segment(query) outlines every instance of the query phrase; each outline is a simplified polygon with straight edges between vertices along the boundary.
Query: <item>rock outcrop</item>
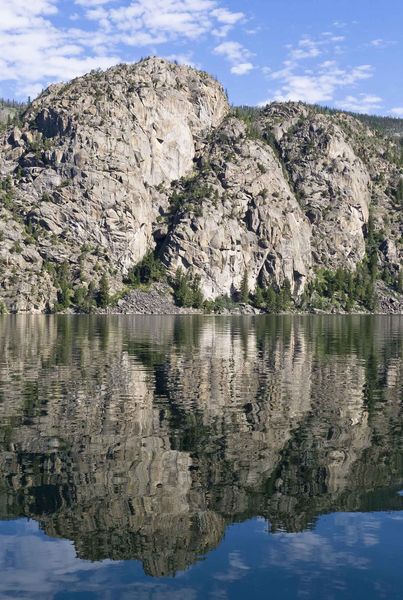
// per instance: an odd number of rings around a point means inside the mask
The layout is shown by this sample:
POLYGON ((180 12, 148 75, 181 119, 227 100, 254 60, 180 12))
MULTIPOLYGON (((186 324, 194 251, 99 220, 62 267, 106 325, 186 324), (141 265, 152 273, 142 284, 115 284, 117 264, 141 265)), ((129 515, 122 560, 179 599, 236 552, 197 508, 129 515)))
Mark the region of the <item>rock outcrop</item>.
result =
POLYGON ((318 114, 313 116, 308 108, 296 106, 284 107, 274 103, 264 111, 262 119, 263 125, 271 130, 278 145, 293 186, 301 205, 312 226, 312 241, 313 259, 316 264, 332 268, 340 267, 354 269, 356 264, 365 256, 365 226, 368 221, 372 186, 368 169, 347 139, 342 120, 330 119, 326 115, 318 114), (281 115, 281 126, 277 124, 281 115))
POLYGON ((120 65, 105 72, 94 72, 65 84, 50 85, 23 113, 20 126, 8 129, 0 138, 0 300, 10 312, 42 312, 54 306, 60 284, 54 272, 67 263, 72 290, 97 285, 102 274, 107 274, 114 292, 121 290, 127 273, 150 251, 156 251, 172 276, 178 267, 200 276, 202 289, 207 299, 235 292, 246 273, 250 290, 259 283, 279 287, 287 280, 295 297, 300 296, 318 268, 355 270, 365 256, 368 222, 370 211, 379 233, 378 262, 396 281, 402 262, 402 230, 401 204, 398 197, 400 149, 399 140, 383 137, 350 116, 292 103, 274 103, 261 110, 231 110, 222 86, 207 74, 157 58, 148 58, 135 65, 120 65))
POLYGON ((2 176, 11 175, 12 222, 6 225, 7 215, 2 215, 2 258, 8 268, 3 280, 2 296, 11 310, 43 310, 46 300, 54 302, 56 290, 42 289, 50 280, 43 272, 43 261, 60 262, 67 261, 74 267, 85 261, 80 268, 82 280, 88 280, 97 263, 100 270, 117 270, 121 276, 142 258, 152 245, 152 227, 158 215, 159 208, 166 203, 166 195, 159 191, 162 186, 180 178, 192 168, 194 152, 211 128, 219 124, 229 108, 222 86, 206 74, 172 64, 164 60, 153 58, 139 63, 134 67, 121 65, 105 72, 92 73, 69 83, 51 86, 25 111, 23 129, 15 128, 5 134, 1 148, 2 176), (27 226, 29 234, 35 232, 33 243, 27 244, 27 226), (12 280, 13 269, 18 272, 17 281, 12 280))
POLYGON ((384 158, 394 148, 353 118, 343 114, 323 114, 317 109, 300 104, 273 104, 254 114, 240 111, 235 113, 238 118, 228 117, 212 136, 209 147, 196 158, 196 168, 191 177, 182 181, 177 192, 182 203, 163 243, 162 258, 172 271, 179 266, 184 269, 190 268, 201 276, 204 292, 208 298, 238 290, 245 271, 251 290, 259 283, 281 286, 285 279, 289 280, 294 296, 300 294, 318 267, 334 270, 338 268, 353 272, 365 257, 368 223, 370 210, 384 239, 379 246, 379 263, 391 267, 396 276, 403 261, 403 252, 400 239, 403 228, 401 209, 393 194, 399 183, 399 170, 395 163, 384 158))
POLYGON ((199 172, 185 181, 179 191, 181 202, 177 215, 164 241, 162 252, 163 259, 172 273, 178 268, 186 269, 190 268, 201 277, 204 295, 209 298, 231 293, 240 287, 241 281, 246 271, 250 289, 254 288, 259 277, 269 281, 274 280, 281 285, 286 278, 292 283, 293 291, 297 292, 302 289, 312 267, 311 234, 309 223, 283 174, 281 165, 270 146, 259 140, 248 139, 246 124, 234 118, 229 118, 214 134, 207 150, 199 158, 199 172))

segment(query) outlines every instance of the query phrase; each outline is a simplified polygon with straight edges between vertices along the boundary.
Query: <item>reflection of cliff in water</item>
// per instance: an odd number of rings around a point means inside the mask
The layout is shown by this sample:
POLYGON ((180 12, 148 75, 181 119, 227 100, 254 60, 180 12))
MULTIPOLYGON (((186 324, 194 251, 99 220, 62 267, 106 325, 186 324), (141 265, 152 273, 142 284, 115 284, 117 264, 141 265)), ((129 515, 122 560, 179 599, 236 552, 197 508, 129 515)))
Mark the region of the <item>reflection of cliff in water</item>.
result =
POLYGON ((402 389, 402 319, 393 318, 174 318, 19 317, 0 320, 0 467, 1 471, 0 516, 5 519, 24 515, 37 519, 48 534, 74 539, 78 554, 83 558, 141 559, 148 574, 163 575, 183 569, 219 544, 227 524, 258 515, 266 517, 274 530, 298 531, 309 526, 318 514, 328 511, 402 508, 402 500, 396 493, 403 482, 402 389))

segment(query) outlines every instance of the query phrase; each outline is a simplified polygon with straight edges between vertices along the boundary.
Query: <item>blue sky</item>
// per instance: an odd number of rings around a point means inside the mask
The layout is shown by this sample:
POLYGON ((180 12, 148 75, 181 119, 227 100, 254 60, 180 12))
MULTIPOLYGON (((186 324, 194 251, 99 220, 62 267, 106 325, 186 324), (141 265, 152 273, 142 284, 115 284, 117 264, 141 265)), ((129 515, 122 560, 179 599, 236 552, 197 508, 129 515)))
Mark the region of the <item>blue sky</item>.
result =
POLYGON ((226 88, 233 103, 254 105, 273 100, 300 100, 333 106, 344 109, 403 117, 403 54, 402 50, 403 0, 68 0, 0 0, 0 96, 21 99, 36 95, 51 82, 64 81, 99 67, 105 68, 120 62, 134 62, 146 55, 159 55, 197 66, 217 76, 226 88))

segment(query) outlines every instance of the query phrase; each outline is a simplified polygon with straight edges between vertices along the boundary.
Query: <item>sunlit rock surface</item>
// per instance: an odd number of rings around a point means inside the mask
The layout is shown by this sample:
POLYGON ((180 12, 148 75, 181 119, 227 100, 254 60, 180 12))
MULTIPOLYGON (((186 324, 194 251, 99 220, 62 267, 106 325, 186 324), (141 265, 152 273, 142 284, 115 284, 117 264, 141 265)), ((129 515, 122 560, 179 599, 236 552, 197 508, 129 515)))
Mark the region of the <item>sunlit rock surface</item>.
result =
MULTIPOLYGON (((58 299, 55 269, 65 262, 69 267, 72 288, 97 286, 103 273, 108 276, 112 291, 122 291, 127 273, 148 253, 154 250, 172 276, 178 267, 201 278, 201 288, 206 299, 235 293, 246 273, 250 290, 258 283, 281 287, 286 279, 296 300, 319 268, 355 270, 364 258, 370 211, 378 234, 377 260, 380 274, 384 268, 396 282, 403 259, 401 203, 398 196, 401 157, 399 141, 384 137, 350 116, 296 103, 273 103, 251 116, 231 109, 222 86, 207 73, 152 57, 133 65, 119 65, 104 72, 93 72, 64 84, 51 85, 27 109, 20 122, 0 135, 0 301, 9 312, 50 312, 58 299)), ((401 312, 402 298, 393 297, 391 286, 380 294, 382 312, 401 312)))

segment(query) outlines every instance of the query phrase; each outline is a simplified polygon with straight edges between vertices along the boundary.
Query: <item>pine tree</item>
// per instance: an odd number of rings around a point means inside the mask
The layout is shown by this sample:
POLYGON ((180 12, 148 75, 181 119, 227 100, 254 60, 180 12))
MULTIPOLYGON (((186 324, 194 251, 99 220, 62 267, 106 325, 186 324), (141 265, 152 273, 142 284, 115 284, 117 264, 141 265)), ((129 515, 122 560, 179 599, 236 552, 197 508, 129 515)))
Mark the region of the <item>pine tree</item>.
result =
POLYGON ((290 281, 287 279, 285 279, 281 290, 279 296, 280 310, 287 310, 291 307, 290 306, 292 300, 291 287, 290 281))
POLYGON ((192 306, 195 308, 201 308, 203 304, 204 300, 203 294, 200 286, 201 280, 200 275, 195 275, 191 284, 192 294, 192 306))
POLYGON ((367 230, 367 237, 366 242, 367 250, 367 254, 368 272, 372 281, 375 281, 377 277, 377 266, 378 262, 377 249, 378 251, 375 230, 375 226, 374 219, 372 213, 370 213, 368 221, 367 230))
POLYGON ((71 304, 73 293, 71 286, 71 274, 69 265, 65 260, 57 269, 57 283, 59 288, 57 293, 58 297, 58 308, 69 308, 71 304))
POLYGON ((348 276, 343 269, 339 268, 338 268, 336 272, 334 280, 335 282, 335 290, 340 291, 344 291, 346 282, 346 278, 348 282, 348 276))
POLYGON ((375 310, 376 306, 376 298, 374 285, 373 281, 368 281, 368 282, 365 288, 364 304, 366 308, 370 311, 371 311, 375 310))
POLYGON ((174 290, 174 295, 175 301, 178 306, 185 307, 191 307, 193 303, 193 291, 189 283, 189 278, 186 274, 185 275, 179 267, 176 272, 175 277, 173 284, 174 290))
POLYGON ((108 279, 105 273, 104 273, 101 278, 100 280, 98 298, 98 305, 103 308, 107 307, 110 301, 109 288, 109 284, 108 279))
POLYGON ((273 287, 271 287, 267 289, 266 296, 266 304, 267 310, 271 313, 275 312, 278 310, 277 301, 277 297, 278 297, 273 287))
POLYGON ((254 300, 255 306, 259 308, 263 307, 264 303, 264 294, 262 288, 258 285, 256 288, 254 295, 254 300))
POLYGON ((248 275, 246 269, 245 271, 242 280, 241 284, 240 293, 240 302, 247 304, 249 301, 249 296, 248 275))
POLYGON ((78 308, 82 308, 84 305, 86 299, 87 293, 87 289, 84 287, 79 287, 75 290, 73 298, 73 302, 78 308))

